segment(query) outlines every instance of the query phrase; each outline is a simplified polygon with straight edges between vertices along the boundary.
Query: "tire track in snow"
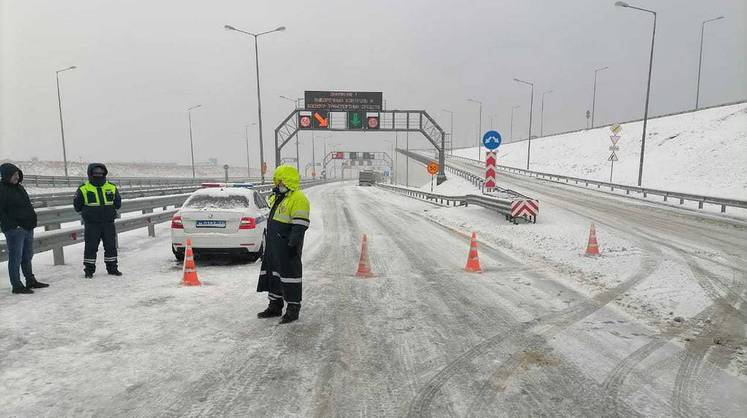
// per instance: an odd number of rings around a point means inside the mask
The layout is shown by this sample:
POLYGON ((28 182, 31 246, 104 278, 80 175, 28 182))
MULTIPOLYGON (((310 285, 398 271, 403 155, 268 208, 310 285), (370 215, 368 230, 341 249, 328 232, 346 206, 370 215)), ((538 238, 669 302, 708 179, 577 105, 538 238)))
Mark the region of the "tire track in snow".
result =
MULTIPOLYGON (((566 310, 559 314, 554 313, 523 324, 518 324, 507 332, 497 334, 472 348, 447 365, 426 383, 425 387, 421 389, 409 407, 408 416, 424 416, 429 414, 430 405, 445 383, 463 371, 476 358, 495 348, 496 344, 500 342, 504 343, 508 334, 508 339, 526 351, 532 349, 536 350, 546 347, 543 337, 536 335, 526 336, 527 330, 539 325, 543 328, 550 326, 549 331, 541 333, 543 336, 556 334, 576 322, 590 315, 610 302, 652 273, 658 265, 659 261, 648 258, 643 261, 640 270, 627 280, 610 291, 603 292, 592 299, 566 310)), ((521 363, 518 356, 512 356, 503 368, 498 370, 498 374, 504 377, 503 382, 507 381, 521 363)), ((485 410, 493 400, 486 394, 489 390, 488 385, 484 385, 473 410, 485 410)), ((409 251, 405 242, 402 251, 409 251)))

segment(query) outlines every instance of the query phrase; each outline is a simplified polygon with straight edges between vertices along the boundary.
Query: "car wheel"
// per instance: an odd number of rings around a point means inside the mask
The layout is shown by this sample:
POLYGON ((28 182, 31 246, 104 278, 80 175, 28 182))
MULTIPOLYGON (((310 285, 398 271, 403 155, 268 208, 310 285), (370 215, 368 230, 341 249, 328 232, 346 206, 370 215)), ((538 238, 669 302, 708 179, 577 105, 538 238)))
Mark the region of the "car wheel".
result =
POLYGON ((183 262, 185 257, 185 253, 184 250, 182 250, 174 249, 172 246, 172 251, 177 261, 182 262, 183 262))
POLYGON ((253 263, 257 261, 263 256, 264 252, 264 247, 266 234, 264 234, 262 242, 259 251, 255 252, 249 252, 247 258, 247 260, 251 263, 253 263))

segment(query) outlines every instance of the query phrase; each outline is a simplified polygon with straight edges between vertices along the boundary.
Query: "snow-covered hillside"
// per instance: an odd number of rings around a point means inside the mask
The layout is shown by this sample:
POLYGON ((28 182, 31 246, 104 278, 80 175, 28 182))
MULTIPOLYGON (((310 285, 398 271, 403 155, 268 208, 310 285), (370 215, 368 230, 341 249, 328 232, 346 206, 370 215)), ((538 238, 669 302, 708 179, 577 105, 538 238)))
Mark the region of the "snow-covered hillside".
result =
MULTIPOLYGON (((650 120, 648 121, 643 180, 644 187, 740 199, 747 199, 747 102, 650 120)), ((609 151, 611 133, 608 127, 533 139, 531 146, 531 170, 598 180, 609 181, 610 172, 609 151)), ((633 185, 637 183, 641 144, 642 122, 623 123, 618 154, 619 160, 614 165, 613 182, 633 185)), ((498 164, 526 169, 527 141, 502 145, 498 150, 498 164)), ((477 157, 477 149, 454 150, 454 154, 471 158, 477 157)))

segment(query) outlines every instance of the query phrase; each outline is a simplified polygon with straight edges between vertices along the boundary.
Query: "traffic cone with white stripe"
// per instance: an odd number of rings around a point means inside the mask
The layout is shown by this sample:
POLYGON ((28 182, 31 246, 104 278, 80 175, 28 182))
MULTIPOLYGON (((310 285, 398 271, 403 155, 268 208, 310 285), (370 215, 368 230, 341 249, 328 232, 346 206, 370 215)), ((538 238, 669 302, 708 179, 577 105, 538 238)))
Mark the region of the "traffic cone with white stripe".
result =
POLYGON ((471 238, 470 247, 467 263, 465 267, 465 271, 472 272, 481 273, 482 271, 480 266, 477 245, 476 233, 474 231, 471 238))
POLYGON ((358 269, 356 273, 356 277, 369 278, 374 276, 371 270, 369 261, 368 252, 368 246, 367 235, 364 234, 362 240, 362 246, 360 259, 358 269))
POLYGON ((185 255, 183 269, 183 279, 181 284, 185 286, 201 286, 201 282, 199 281, 198 276, 196 272, 196 266, 194 260, 194 256, 192 248, 192 243, 189 238, 186 243, 185 255))
POLYGON ((586 251, 586 256, 599 256, 600 254, 596 235, 595 226, 592 222, 590 229, 589 239, 586 251))

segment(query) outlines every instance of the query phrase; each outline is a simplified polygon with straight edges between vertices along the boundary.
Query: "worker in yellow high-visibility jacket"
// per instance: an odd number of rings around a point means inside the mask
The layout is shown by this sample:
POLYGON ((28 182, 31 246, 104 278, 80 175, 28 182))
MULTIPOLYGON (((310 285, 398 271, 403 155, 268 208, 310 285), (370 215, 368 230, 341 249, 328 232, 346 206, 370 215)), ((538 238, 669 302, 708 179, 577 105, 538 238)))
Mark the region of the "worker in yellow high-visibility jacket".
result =
POLYGON ((282 165, 276 168, 273 177, 274 189, 267 202, 271 208, 268 221, 265 248, 257 289, 258 292, 268 292, 269 305, 265 311, 258 313, 258 318, 267 318, 281 316, 285 301, 287 305, 286 311, 281 320, 281 324, 292 322, 298 319, 302 301, 302 265, 301 258, 305 232, 310 224, 310 205, 308 199, 300 189, 300 175, 295 167, 288 165, 282 165))

